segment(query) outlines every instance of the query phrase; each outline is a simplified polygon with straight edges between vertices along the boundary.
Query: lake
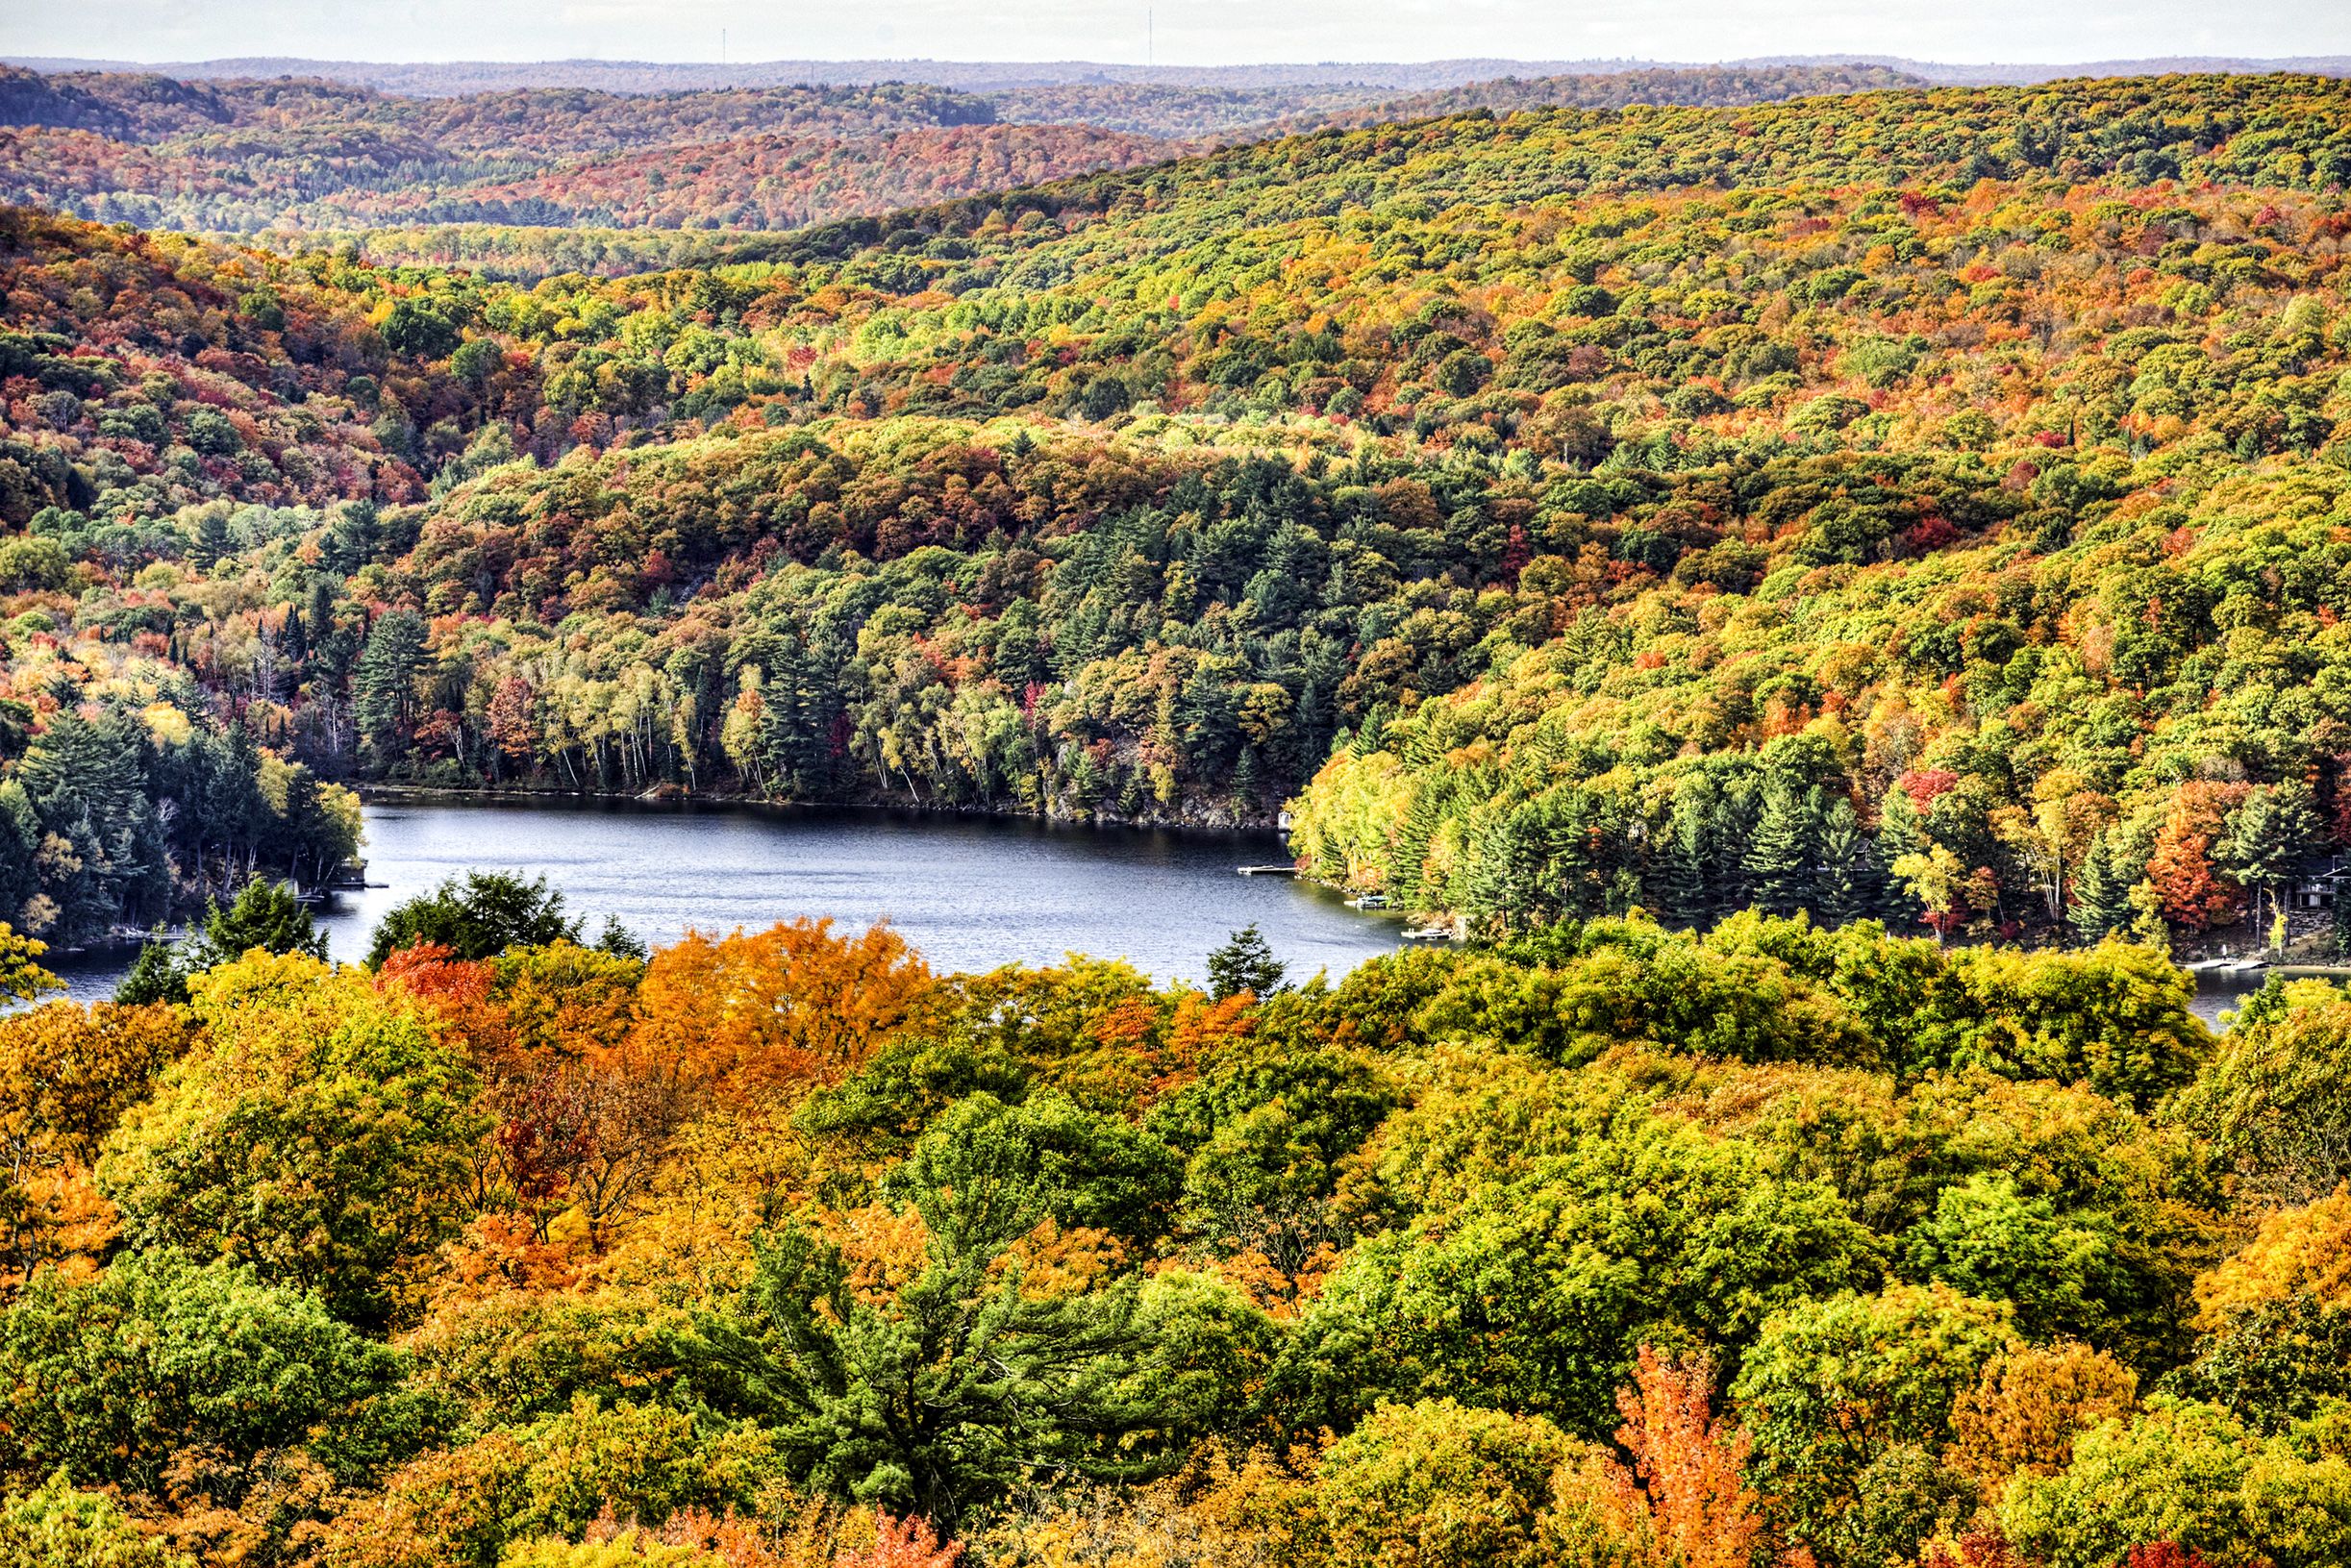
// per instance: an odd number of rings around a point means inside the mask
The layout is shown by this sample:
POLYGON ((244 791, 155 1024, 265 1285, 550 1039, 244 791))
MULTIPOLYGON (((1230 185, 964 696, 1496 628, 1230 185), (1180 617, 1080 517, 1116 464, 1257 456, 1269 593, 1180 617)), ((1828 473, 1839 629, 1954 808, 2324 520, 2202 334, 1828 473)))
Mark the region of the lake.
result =
MULTIPOLYGON (((1206 983, 1205 956, 1238 929, 1255 922, 1295 980, 1324 969, 1335 980, 1367 958, 1399 946, 1402 920, 1350 910, 1333 891, 1282 877, 1238 877, 1238 865, 1288 860, 1279 835, 1098 827, 872 809, 378 798, 364 808, 369 889, 340 894, 318 917, 337 960, 362 959, 374 926, 391 907, 468 869, 544 875, 593 936, 610 915, 659 947, 689 928, 715 933, 803 916, 827 916, 851 929, 888 918, 939 972, 1057 962, 1068 952, 1127 959, 1159 980, 1206 983)), ((81 1001, 108 997, 132 959, 128 952, 62 957, 52 965, 81 1001)))
MULTIPOLYGON (((658 947, 694 928, 715 933, 804 916, 828 916, 850 928, 888 918, 941 972, 1056 962, 1068 952, 1125 958, 1159 980, 1206 983, 1205 956, 1238 928, 1255 922, 1296 980, 1326 970, 1333 979, 1400 945, 1401 919, 1349 909, 1333 890, 1282 877, 1238 877, 1236 866, 1288 859, 1278 834, 1099 827, 880 809, 458 799, 370 798, 365 809, 369 889, 342 893, 318 914, 337 960, 363 958, 374 926, 392 906, 470 869, 544 875, 593 935, 612 915, 658 947)), ((110 997, 133 955, 114 951, 58 958, 51 963, 78 1001, 110 997)), ((2259 987, 2262 977, 2200 974, 2193 1008, 2209 1024, 2259 987)))

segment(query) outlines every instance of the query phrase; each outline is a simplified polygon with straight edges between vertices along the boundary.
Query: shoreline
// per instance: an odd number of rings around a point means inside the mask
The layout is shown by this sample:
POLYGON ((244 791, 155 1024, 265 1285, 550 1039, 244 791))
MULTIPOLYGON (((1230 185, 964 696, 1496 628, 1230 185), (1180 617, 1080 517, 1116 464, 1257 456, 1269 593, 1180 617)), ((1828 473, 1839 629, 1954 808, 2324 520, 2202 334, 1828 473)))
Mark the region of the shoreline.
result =
POLYGON ((753 794, 663 789, 630 794, 575 789, 417 784, 396 782, 370 782, 348 784, 364 803, 373 800, 437 801, 441 803, 538 804, 622 808, 707 808, 791 812, 897 812, 944 818, 1033 824, 1047 828, 1115 829, 1284 837, 1288 830, 1280 823, 1150 815, 1130 817, 1113 811, 1098 811, 1083 817, 998 808, 867 798, 835 801, 786 800, 753 794))

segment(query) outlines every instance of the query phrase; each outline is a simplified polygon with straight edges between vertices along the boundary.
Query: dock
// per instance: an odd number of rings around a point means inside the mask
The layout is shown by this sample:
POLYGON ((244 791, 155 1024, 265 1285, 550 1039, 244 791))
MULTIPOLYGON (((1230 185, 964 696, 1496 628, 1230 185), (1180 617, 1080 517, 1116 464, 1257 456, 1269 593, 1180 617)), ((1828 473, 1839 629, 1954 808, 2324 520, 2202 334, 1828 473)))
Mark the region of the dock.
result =
POLYGON ((1243 865, 1237 868, 1238 874, 1244 877, 1263 875, 1293 877, 1297 876, 1297 867, 1289 864, 1258 864, 1254 865, 1243 865))

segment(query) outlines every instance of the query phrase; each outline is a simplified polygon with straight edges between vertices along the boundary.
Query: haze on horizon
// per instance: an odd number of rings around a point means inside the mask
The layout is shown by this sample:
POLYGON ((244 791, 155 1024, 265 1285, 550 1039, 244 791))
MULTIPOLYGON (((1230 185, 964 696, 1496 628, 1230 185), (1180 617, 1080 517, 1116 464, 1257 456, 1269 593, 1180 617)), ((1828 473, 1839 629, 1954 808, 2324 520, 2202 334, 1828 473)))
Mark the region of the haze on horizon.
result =
POLYGON ((613 60, 715 62, 747 62, 776 60, 1086 61, 1175 66, 1285 62, 1427 61, 1480 57, 1519 60, 1719 62, 1762 56, 1863 54, 1949 62, 2071 62, 2178 57, 2273 59, 2351 53, 2351 7, 2306 0, 2250 0, 2223 9, 2203 0, 2090 0, 2066 8, 2037 0, 1987 0, 1963 9, 1940 0, 1617 0, 1565 6, 1543 0, 1414 0, 1366 7, 1354 0, 1289 0, 1278 9, 1251 0, 1019 0, 988 8, 938 0, 874 0, 850 8, 739 0, 86 0, 74 6, 21 6, 0 20, 0 54, 167 62, 252 57, 383 62, 613 60))

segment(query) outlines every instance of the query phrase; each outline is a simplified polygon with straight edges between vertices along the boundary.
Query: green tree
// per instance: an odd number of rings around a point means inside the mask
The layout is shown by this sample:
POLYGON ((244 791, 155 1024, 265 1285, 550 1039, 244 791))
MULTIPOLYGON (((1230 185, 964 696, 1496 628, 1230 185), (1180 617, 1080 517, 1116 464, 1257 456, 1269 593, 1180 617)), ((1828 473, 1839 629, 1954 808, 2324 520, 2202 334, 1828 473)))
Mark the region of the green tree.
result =
POLYGON ((2297 1292, 2282 1300, 2238 1306, 2227 1311, 2219 1325, 2197 1339, 2193 1359, 2164 1380, 2165 1391, 2218 1406, 2256 1431, 2270 1435, 2321 1414, 2331 1403, 2351 1401, 2351 1310, 2321 1301, 2308 1292, 2297 1292))
POLYGON ((2281 1568, 2329 1568, 2351 1558, 2351 1466, 2338 1414, 2263 1440, 2219 1407, 2157 1397, 2130 1423, 2109 1421, 2077 1439, 2072 1464, 2056 1475, 2019 1479, 1998 1510, 2003 1531, 2020 1551, 2056 1568, 2107 1568, 2141 1543, 2168 1542, 2215 1562, 2260 1562, 2281 1568))
POLYGON ((1948 1438, 1952 1405, 2013 1336, 2007 1306, 1969 1299, 1942 1286, 1896 1285, 1876 1296, 1844 1294, 1793 1306, 1763 1324, 1731 1388, 1755 1445, 1754 1482, 1777 1499, 1801 1539, 1828 1542, 1861 1495, 1862 1477, 1890 1449, 1905 1444, 1936 1448, 1948 1438))
POLYGON ((2295 780, 2274 785, 2256 786, 2229 817, 2215 858, 2239 884, 2256 894, 2252 918, 2256 929, 2262 928, 2261 900, 2265 896, 2280 910, 2285 890, 2298 879, 2303 863, 2325 844, 2324 826, 2308 786, 2295 780))
POLYGON ((1834 929, 1869 916, 1883 900, 1882 874, 1874 859, 1872 842, 1861 828, 1859 817, 1849 798, 1841 793, 1832 796, 1822 816, 1819 842, 1819 863, 1808 905, 1822 926, 1834 929))
POLYGON ((1230 941, 1209 954, 1207 963, 1213 996, 1221 1000, 1245 992, 1263 999, 1282 989, 1287 971, 1255 923, 1232 933, 1230 941))
POLYGON ((2128 873, 2128 868, 2118 863, 2116 851, 2108 833, 2100 831, 2092 838, 2072 884, 2072 903, 2065 915, 2068 924, 2082 942, 2093 945, 2113 934, 2130 931, 2134 912, 2129 891, 2135 881, 2128 873))
POLYGON ((1787 783, 1775 782, 1764 789, 1755 828, 1740 859, 1756 906, 1770 914, 1788 915, 1807 906, 1814 878, 1814 814, 1807 798, 1787 783))
POLYGON ((0 1559, 20 1568, 194 1568, 193 1560, 133 1524, 106 1493, 74 1489, 63 1467, 35 1490, 0 1499, 0 1559))
POLYGON ((2351 996, 2322 982, 2283 983, 2274 978, 2239 1012, 2213 1058, 2176 1102, 2175 1113, 2201 1135, 2214 1155, 2234 1168, 2244 1186, 2273 1206, 2289 1207, 2313 1202, 2351 1178, 2351 996))
POLYGON ((818 1485, 836 1495, 918 1512, 952 1526, 972 1508, 1035 1477, 1134 1479, 1178 1461, 1188 1442, 1218 1418, 1231 1418, 1247 1366, 1263 1356, 1264 1321, 1230 1287, 1125 1278, 1097 1288, 1028 1288, 1030 1264, 1014 1251, 1044 1220, 1116 1197, 1054 1150, 1067 1134, 986 1107, 936 1129, 918 1145, 906 1184, 930 1237, 920 1272, 884 1298, 853 1288, 840 1252, 795 1224, 763 1238, 739 1327, 716 1332, 750 1400, 818 1485))
POLYGON ((511 948, 546 946, 559 942, 582 943, 582 922, 566 914, 563 894, 548 885, 543 876, 527 881, 509 874, 473 872, 447 880, 431 892, 413 897, 391 909, 375 928, 366 962, 376 969, 393 953, 420 943, 445 948, 456 958, 466 960, 489 959, 511 948))
POLYGON ((363 739, 382 757, 397 757, 407 748, 417 710, 416 680, 424 666, 428 635, 422 618, 412 610, 394 610, 380 615, 370 629, 353 670, 353 715, 363 739))
POLYGON ((333 970, 309 956, 255 955, 196 977, 190 986, 204 1044, 167 1072, 153 1098, 123 1118, 99 1166, 99 1183, 121 1208, 126 1232, 138 1242, 249 1261, 267 1279, 317 1291, 334 1311, 355 1322, 378 1326, 398 1317, 418 1265, 463 1222, 460 1198, 479 1123, 463 1056, 406 1003, 381 995, 360 971, 333 970))
POLYGON ((2019 1330, 2035 1340, 2073 1337, 2112 1344, 2115 1327, 2106 1303, 2126 1293, 2134 1282, 2117 1266, 2118 1240, 2105 1225, 2057 1213, 2051 1199, 2020 1195, 2013 1175, 1984 1172, 1940 1191, 1934 1213, 1909 1232, 1907 1272, 1913 1278, 1942 1283, 1967 1296, 2012 1304, 2019 1330))
POLYGON ((1674 930, 1705 929, 1719 911, 1710 904, 1708 867, 1711 795, 1702 789, 1699 783, 1687 782, 1676 790, 1662 836, 1651 863, 1651 896, 1662 923, 1674 930))
POLYGON ((86 1284, 43 1270, 0 1318, 0 1382, 7 1410, 0 1445, 10 1474, 31 1480, 62 1466, 78 1481, 154 1494, 175 1479, 233 1507, 247 1487, 266 1480, 246 1467, 273 1451, 306 1450, 348 1484, 414 1448, 429 1431, 423 1406, 400 1391, 405 1356, 334 1319, 315 1297, 264 1283, 252 1269, 218 1260, 202 1266, 175 1254, 127 1255, 86 1284))
POLYGON ((170 939, 162 927, 154 929, 140 947, 128 973, 115 988, 114 1001, 120 1006, 143 1006, 164 1004, 184 1004, 189 999, 187 984, 188 971, 183 947, 170 939))
POLYGON ((1556 1560, 1545 1538, 1544 1516, 1552 1503, 1554 1479, 1589 1452, 1542 1418, 1470 1407, 1448 1399, 1381 1406, 1324 1455, 1313 1492, 1331 1537, 1332 1561, 1347 1568, 1381 1568, 1405 1561, 1430 1568, 1475 1568, 1546 1565, 1556 1560))
POLYGON ((191 967, 201 970, 233 960, 256 949, 278 955, 302 954, 323 960, 326 957, 326 936, 317 931, 309 908, 288 884, 256 878, 245 885, 226 909, 215 902, 209 906, 202 937, 191 956, 191 967))
POLYGON ((1303 1315, 1275 1373, 1270 1395, 1284 1418, 1297 1428, 1348 1427, 1384 1398, 1404 1402, 1451 1394, 1545 1416, 1572 1435, 1595 1439, 1613 1429, 1616 1397, 1642 1343, 1745 1342, 1769 1314, 1810 1298, 1875 1282, 1880 1247, 1822 1182, 1772 1180, 1751 1148, 1632 1111, 1566 1152, 1530 1160, 1514 1179, 1479 1183, 1465 1200, 1358 1244, 1303 1315))

